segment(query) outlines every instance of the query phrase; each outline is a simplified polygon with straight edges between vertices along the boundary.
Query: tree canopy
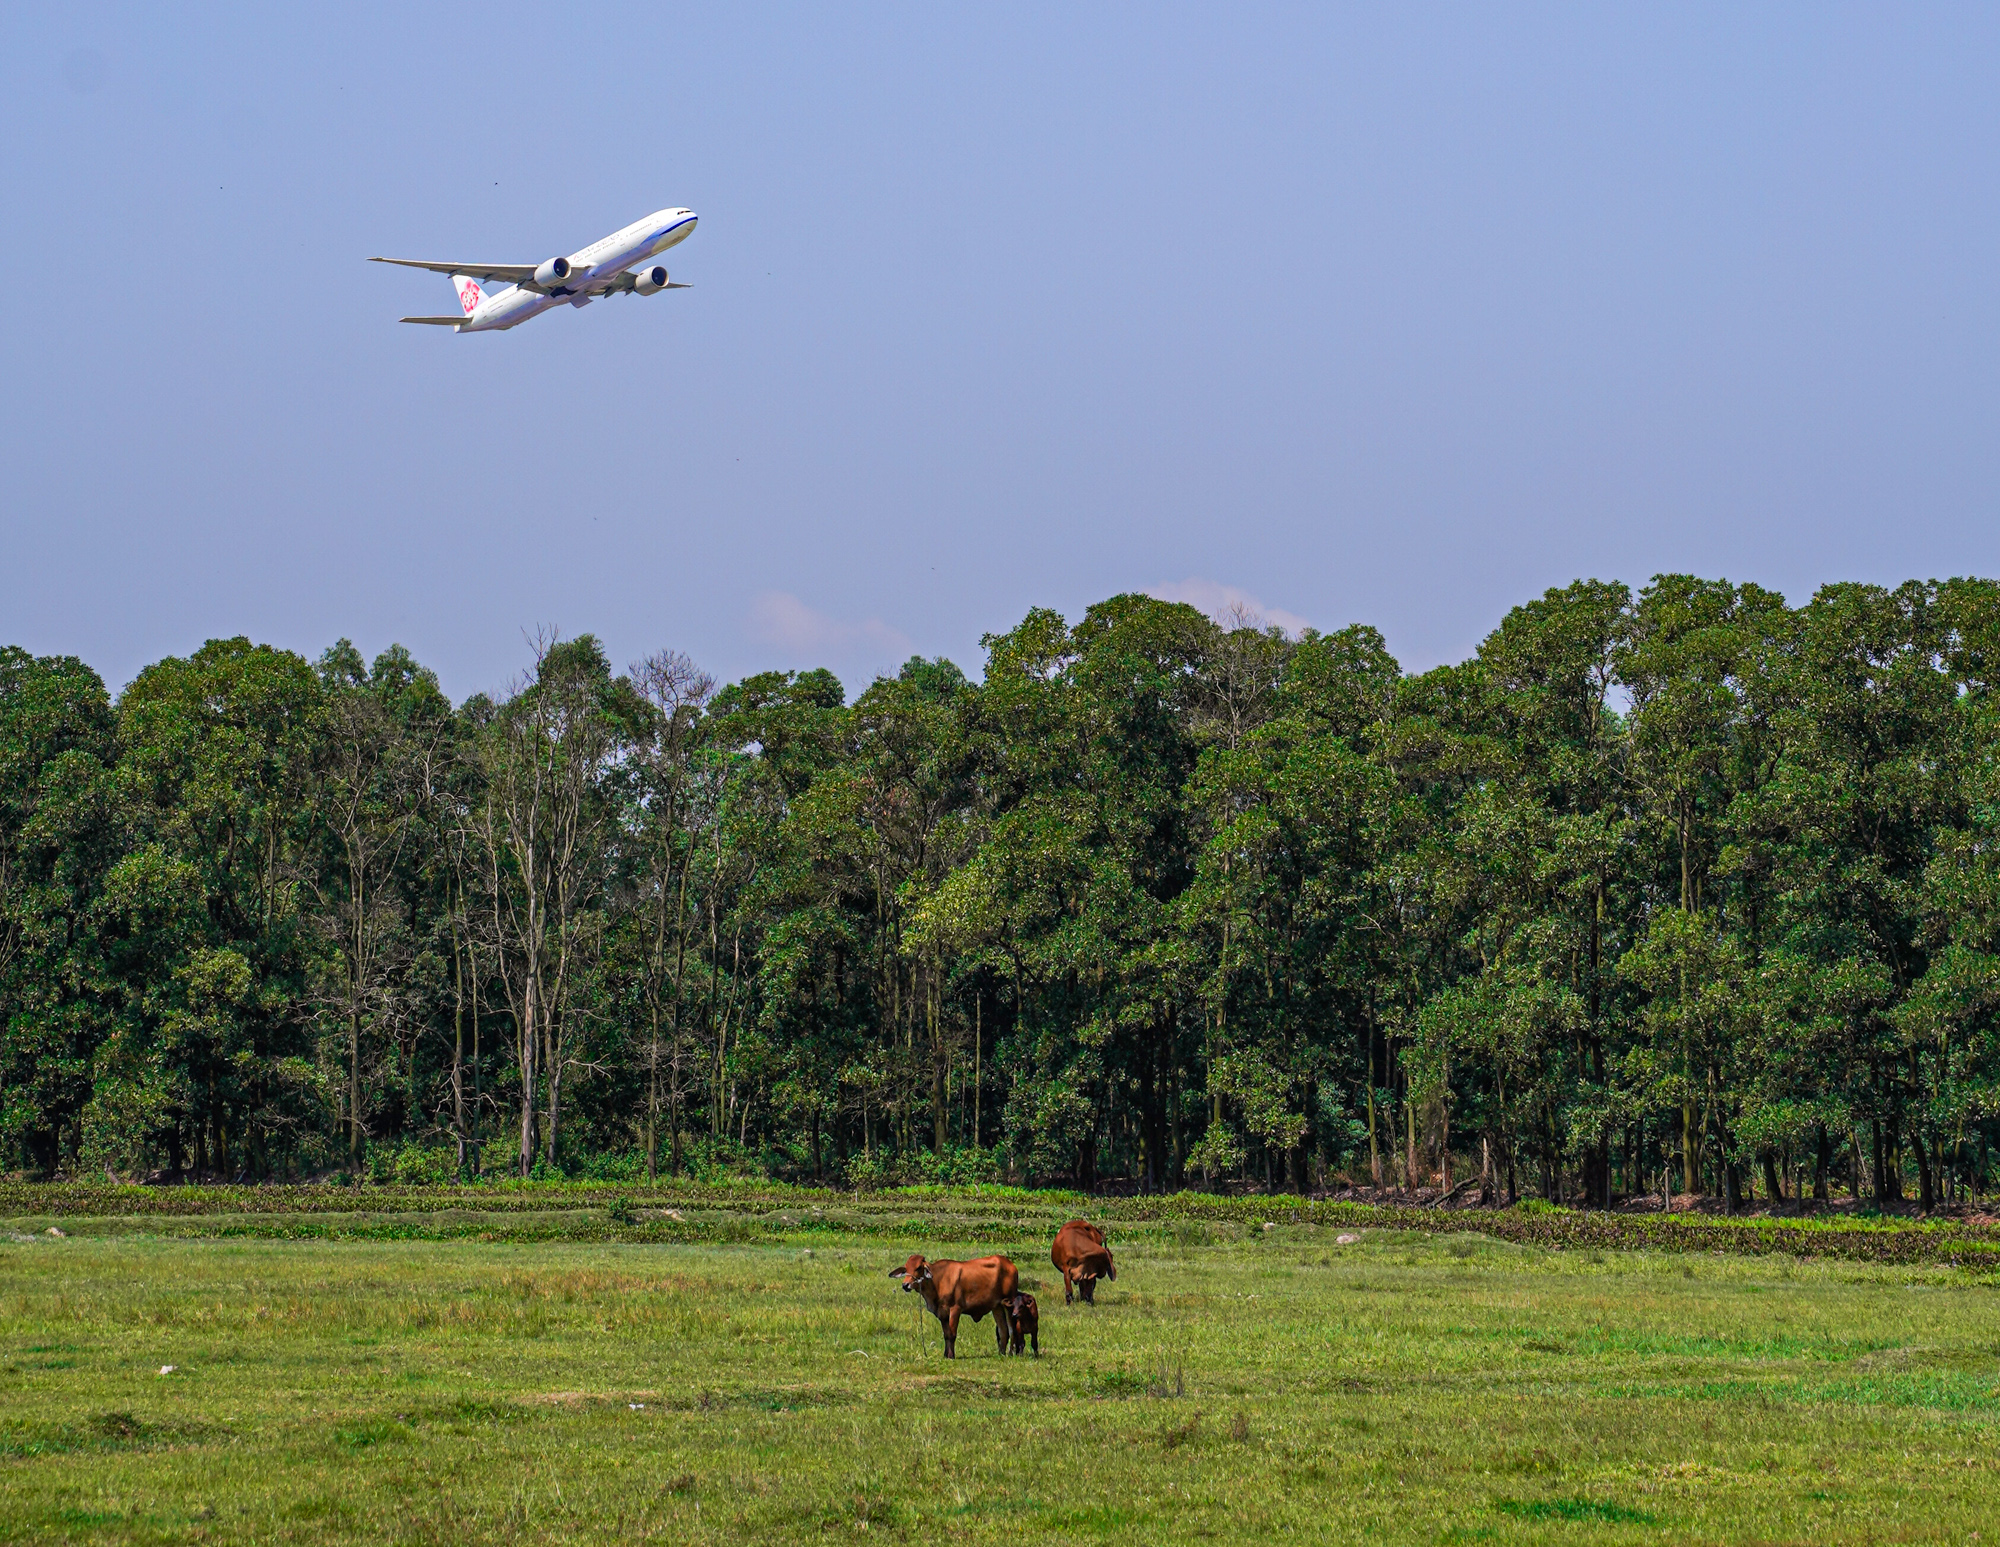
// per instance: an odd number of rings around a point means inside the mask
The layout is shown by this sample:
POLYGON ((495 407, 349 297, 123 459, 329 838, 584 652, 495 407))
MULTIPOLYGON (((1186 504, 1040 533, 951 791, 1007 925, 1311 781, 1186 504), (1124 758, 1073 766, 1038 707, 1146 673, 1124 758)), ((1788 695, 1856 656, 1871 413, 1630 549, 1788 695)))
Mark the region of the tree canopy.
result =
POLYGON ((999 1177, 1153 1189, 1187 1185, 1472 1187, 1598 1206, 1652 1191, 1952 1203, 1990 1186, 2000 1106, 2000 587, 1988 580, 1827 587, 1799 608, 1756 586, 1668 574, 1642 588, 1582 580, 1513 609, 1466 663, 1407 674, 1369 627, 1299 635, 1128 594, 1070 621, 1041 609, 986 641, 982 676, 918 658, 850 700, 829 671, 768 672, 722 687, 672 650, 617 671, 595 638, 544 638, 511 691, 458 704, 400 647, 369 663, 345 640, 315 661, 236 638, 149 667, 114 700, 84 663, 0 649, 0 1162, 27 1173, 243 1177, 755 1171, 817 1181, 999 1177))

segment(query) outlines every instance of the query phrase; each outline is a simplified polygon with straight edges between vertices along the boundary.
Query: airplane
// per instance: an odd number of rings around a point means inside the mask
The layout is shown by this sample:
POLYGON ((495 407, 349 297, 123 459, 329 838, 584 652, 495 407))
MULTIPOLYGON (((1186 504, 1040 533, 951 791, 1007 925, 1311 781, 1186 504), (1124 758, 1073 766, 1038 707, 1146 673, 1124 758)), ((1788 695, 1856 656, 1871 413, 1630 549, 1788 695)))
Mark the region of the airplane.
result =
POLYGON ((581 308, 601 295, 635 293, 643 296, 690 286, 670 280, 665 266, 648 266, 634 273, 632 266, 678 244, 694 232, 698 217, 688 209, 667 209, 656 212, 567 257, 556 256, 538 265, 491 265, 373 257, 368 260, 446 273, 454 284, 462 309, 461 315, 403 317, 400 322, 448 326, 461 333, 510 329, 563 302, 581 308), (507 288, 488 294, 480 284, 506 282, 507 288))

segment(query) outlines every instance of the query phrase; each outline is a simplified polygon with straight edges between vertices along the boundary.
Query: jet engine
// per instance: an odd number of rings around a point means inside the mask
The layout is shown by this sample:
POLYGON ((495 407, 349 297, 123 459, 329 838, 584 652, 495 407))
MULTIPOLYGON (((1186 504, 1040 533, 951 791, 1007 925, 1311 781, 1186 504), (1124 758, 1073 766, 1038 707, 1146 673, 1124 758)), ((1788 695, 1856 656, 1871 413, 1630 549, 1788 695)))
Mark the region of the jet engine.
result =
POLYGON ((555 290, 561 288, 572 274, 572 265, 566 257, 557 256, 545 261, 536 268, 533 276, 535 284, 545 290, 555 290))
POLYGON ((649 295, 659 292, 668 286, 669 280, 668 270, 663 266, 653 266, 641 271, 636 277, 634 288, 638 294, 649 295))

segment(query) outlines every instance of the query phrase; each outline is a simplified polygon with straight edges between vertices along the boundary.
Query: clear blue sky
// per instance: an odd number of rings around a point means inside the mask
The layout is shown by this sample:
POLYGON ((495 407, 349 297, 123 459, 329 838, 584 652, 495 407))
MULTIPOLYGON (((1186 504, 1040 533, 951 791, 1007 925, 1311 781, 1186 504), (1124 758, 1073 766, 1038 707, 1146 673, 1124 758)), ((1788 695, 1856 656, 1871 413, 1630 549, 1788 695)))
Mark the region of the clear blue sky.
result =
POLYGON ((1249 596, 1283 619, 1379 625, 1406 666, 1462 658, 1511 604, 1572 578, 1682 570, 1761 581, 1800 601, 1823 581, 2000 572, 2000 9, 1829 5, 1133 7, 690 8, 636 3, 607 8, 20 6, 0 12, 0 194, 10 288, 0 333, 0 641, 86 657, 116 689, 147 661, 235 632, 315 654, 335 638, 409 645, 456 694, 502 686, 525 662, 524 627, 598 632, 618 662, 671 644, 728 678, 768 666, 833 665, 853 687, 915 650, 980 667, 979 637, 1042 603, 1071 614, 1120 589, 1249 596), (695 289, 551 314, 509 334, 469 337, 394 322, 451 304, 447 279, 363 264, 369 254, 535 262, 674 204, 703 217, 670 266, 695 289))

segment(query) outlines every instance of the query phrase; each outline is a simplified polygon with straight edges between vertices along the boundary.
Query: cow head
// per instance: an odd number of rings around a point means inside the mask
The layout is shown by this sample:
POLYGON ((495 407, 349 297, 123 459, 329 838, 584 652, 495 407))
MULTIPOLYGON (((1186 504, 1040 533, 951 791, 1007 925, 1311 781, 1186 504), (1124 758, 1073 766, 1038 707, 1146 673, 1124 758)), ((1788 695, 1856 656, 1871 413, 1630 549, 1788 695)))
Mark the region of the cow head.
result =
POLYGON ((932 1273, 925 1259, 920 1255, 912 1255, 905 1264, 890 1271, 889 1276, 903 1279, 903 1288, 906 1293, 932 1284, 932 1273))

